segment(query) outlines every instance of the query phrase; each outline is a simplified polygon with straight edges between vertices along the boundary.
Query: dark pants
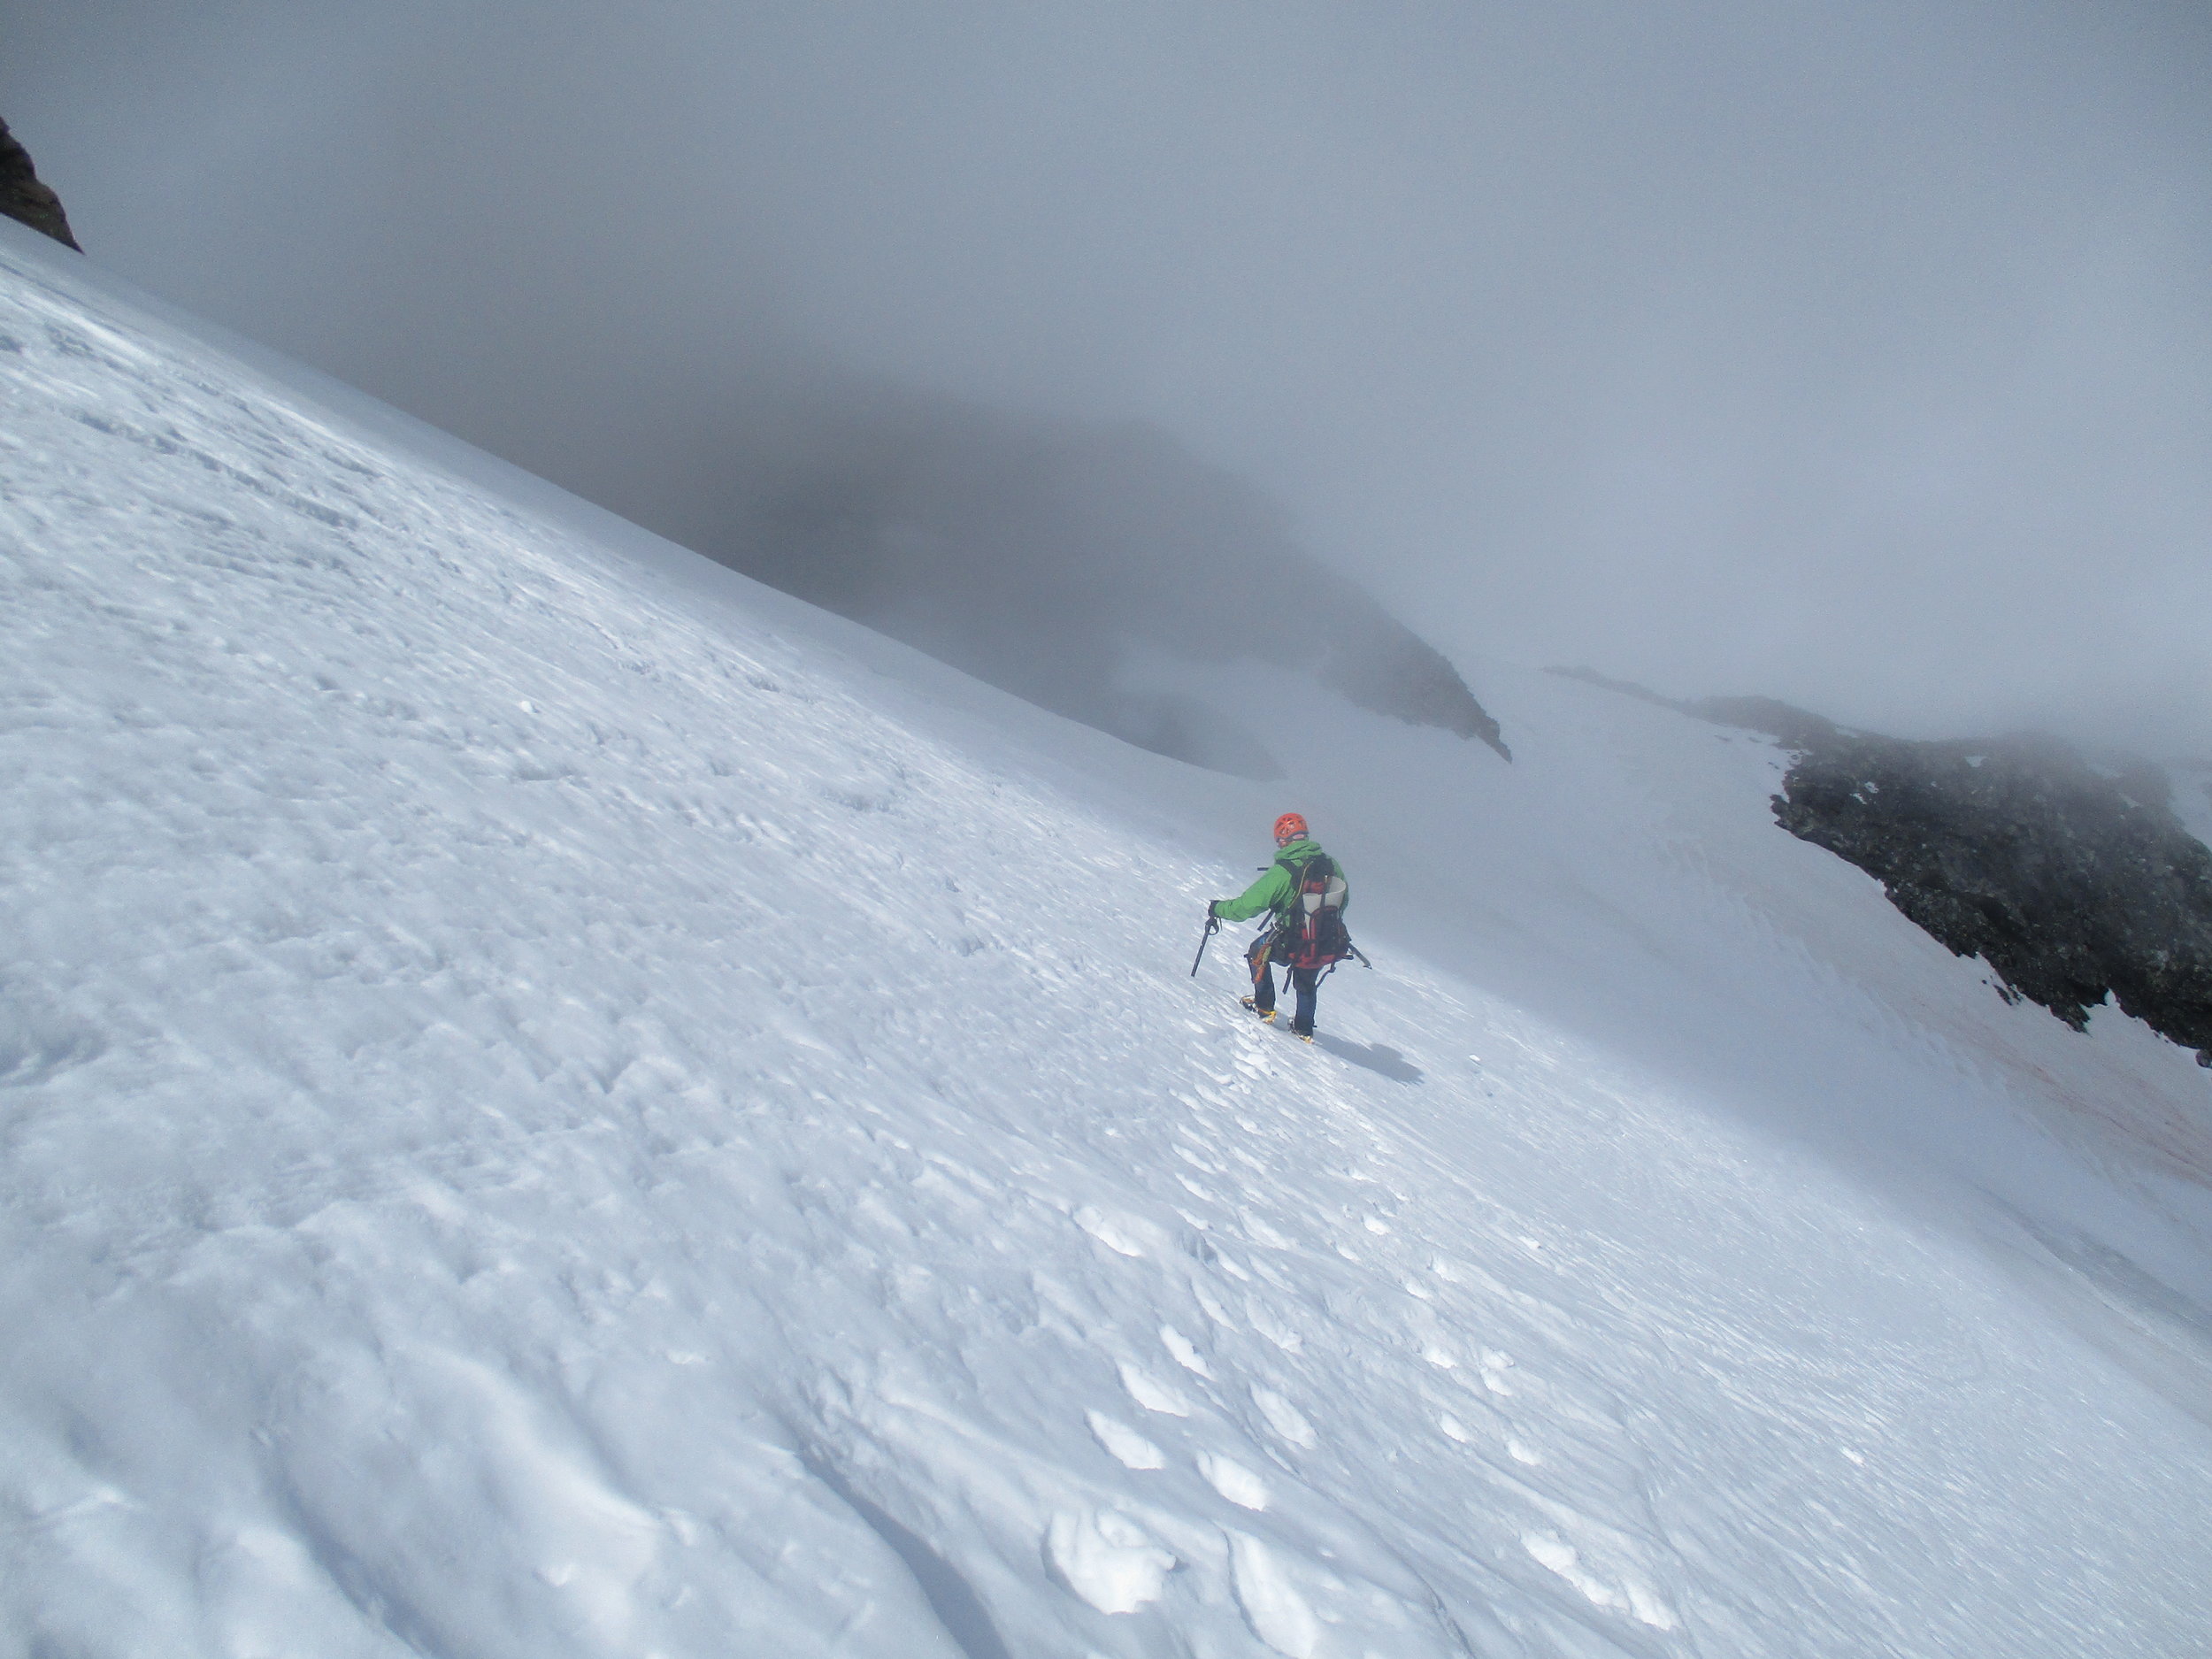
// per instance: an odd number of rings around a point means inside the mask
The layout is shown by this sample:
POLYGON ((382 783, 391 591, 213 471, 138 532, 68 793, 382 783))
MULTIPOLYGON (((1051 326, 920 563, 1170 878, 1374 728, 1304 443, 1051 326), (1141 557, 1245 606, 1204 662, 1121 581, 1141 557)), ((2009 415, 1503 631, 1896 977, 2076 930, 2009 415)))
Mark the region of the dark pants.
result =
MULTIPOLYGON (((1310 1035, 1313 1033, 1320 969, 1292 967, 1285 969, 1295 1002, 1292 1029, 1301 1034, 1310 1035)), ((1273 968, 1265 958, 1265 941, 1255 944, 1248 953, 1248 962, 1252 971, 1255 1010, 1263 1014, 1273 1010, 1276 1002, 1273 968)))

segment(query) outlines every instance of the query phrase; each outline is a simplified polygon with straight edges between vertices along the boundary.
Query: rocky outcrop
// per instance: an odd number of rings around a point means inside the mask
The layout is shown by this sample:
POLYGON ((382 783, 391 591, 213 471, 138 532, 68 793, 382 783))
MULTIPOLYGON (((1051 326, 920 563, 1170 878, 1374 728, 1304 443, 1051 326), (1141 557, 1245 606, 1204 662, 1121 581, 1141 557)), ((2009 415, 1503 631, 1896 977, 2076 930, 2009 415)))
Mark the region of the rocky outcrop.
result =
POLYGON ((1717 722, 1770 733, 1794 753, 1773 810, 1781 826, 1876 876, 1898 910, 1959 956, 1978 956, 1998 973, 2005 995, 2039 1003, 2078 1030, 2108 998, 2170 1040, 2197 1050, 2200 1064, 2212 1065, 2212 855, 2172 813, 2167 773, 2147 761, 2096 765, 2062 741, 2032 734, 1977 741, 1915 741, 1857 732, 1770 699, 1675 700, 1578 670, 1576 677, 1717 722))
POLYGON ((19 221, 80 252, 58 195, 37 177, 31 157, 10 132, 4 121, 0 121, 0 213, 19 221))
POLYGON ((2147 764, 2108 773, 2056 740, 2024 736, 1987 742, 1916 742, 1840 732, 1800 753, 1775 803, 1778 821, 1793 833, 1834 852, 1880 879, 1895 906, 1957 954, 1981 956, 2013 993, 2040 1004, 2079 1030, 2106 997, 2212 1065, 2212 856, 2170 812, 2164 773, 2147 764))

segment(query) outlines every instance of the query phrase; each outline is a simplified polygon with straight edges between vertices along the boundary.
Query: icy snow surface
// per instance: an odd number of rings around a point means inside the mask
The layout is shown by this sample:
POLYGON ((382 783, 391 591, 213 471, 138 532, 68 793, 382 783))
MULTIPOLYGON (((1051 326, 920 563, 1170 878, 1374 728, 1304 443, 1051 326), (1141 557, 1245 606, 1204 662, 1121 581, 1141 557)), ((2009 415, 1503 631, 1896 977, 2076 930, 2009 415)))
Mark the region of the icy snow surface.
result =
POLYGON ((2212 1646, 2205 1076, 2116 1014, 2078 1038, 1912 931, 1863 876, 1765 823, 1772 748, 1578 686, 1497 668, 1481 684, 1522 761, 1327 704, 1294 787, 1267 791, 1121 748, 672 549, 307 374, 239 358, 13 227, 0 226, 0 1652, 13 1655, 1222 1656, 2196 1655, 2212 1646), (1311 1048, 1238 1013, 1235 933, 1189 978, 1202 900, 1244 883, 1281 806, 1299 805, 1353 872, 1355 926, 1379 967, 1333 978, 1311 1048))

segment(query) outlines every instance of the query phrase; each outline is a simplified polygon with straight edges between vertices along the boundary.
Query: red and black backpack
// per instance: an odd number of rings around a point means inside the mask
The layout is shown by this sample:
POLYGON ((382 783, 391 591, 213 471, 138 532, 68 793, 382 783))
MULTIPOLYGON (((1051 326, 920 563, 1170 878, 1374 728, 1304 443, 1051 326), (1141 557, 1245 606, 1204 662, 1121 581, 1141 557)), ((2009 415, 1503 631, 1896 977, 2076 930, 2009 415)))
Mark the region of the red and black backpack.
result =
POLYGON ((1316 852, 1288 866, 1293 880, 1292 892, 1277 912, 1278 921, 1269 954, 1275 962, 1292 968, 1325 968, 1352 955, 1352 946, 1342 916, 1348 888, 1339 867, 1325 853, 1316 852))

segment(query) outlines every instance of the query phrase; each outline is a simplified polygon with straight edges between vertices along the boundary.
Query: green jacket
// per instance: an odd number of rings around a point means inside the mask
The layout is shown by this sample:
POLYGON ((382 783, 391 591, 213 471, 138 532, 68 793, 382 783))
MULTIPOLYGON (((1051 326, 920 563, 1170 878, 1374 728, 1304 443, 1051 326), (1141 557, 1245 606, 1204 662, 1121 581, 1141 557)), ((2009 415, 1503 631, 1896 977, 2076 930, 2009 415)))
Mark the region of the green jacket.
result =
POLYGON ((1236 898, 1214 902, 1212 913, 1226 922, 1240 922, 1265 911, 1279 914, 1289 909, 1294 895, 1294 867, 1323 850, 1313 840, 1301 839, 1278 850, 1273 862, 1244 893, 1236 898))

